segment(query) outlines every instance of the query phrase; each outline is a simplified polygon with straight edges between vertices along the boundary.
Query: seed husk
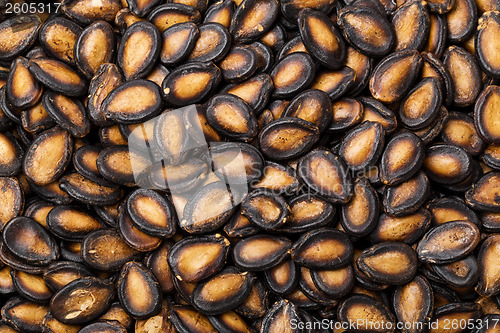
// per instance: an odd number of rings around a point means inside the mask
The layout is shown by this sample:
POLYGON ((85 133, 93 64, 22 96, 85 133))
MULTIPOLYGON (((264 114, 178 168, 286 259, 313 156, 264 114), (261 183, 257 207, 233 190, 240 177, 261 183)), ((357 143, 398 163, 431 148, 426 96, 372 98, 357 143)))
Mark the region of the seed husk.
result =
POLYGON ((304 9, 299 13, 297 22, 300 34, 306 49, 312 55, 323 65, 331 69, 337 69, 342 66, 346 58, 346 49, 345 44, 339 32, 327 15, 320 11, 309 9, 304 9))
POLYGON ((53 316, 58 320, 66 324, 82 324, 93 320, 99 317, 108 309, 114 294, 114 288, 112 282, 108 282, 94 277, 87 277, 73 281, 55 293, 50 302, 50 310, 53 316))
POLYGON ((345 233, 331 228, 322 228, 302 235, 293 245, 291 252, 291 256, 294 261, 299 264, 309 268, 318 270, 333 269, 341 267, 345 265, 352 259, 353 253, 353 247, 351 242, 345 233))
POLYGON ((240 83, 229 85, 223 89, 223 92, 234 95, 242 99, 252 108, 255 115, 260 115, 270 100, 271 94, 274 88, 271 78, 268 74, 258 74, 240 83))
MULTIPOLYGON (((419 323, 428 324, 430 318, 434 307, 434 294, 431 286, 425 277, 418 275, 411 281, 398 287, 394 293, 393 300, 394 308, 397 319, 403 322, 407 325, 413 323, 419 323)), ((414 328, 409 325, 405 331, 409 333, 417 333, 419 328, 414 328)))
POLYGON ((193 62, 178 67, 169 74, 163 82, 162 87, 165 101, 174 106, 184 106, 201 101, 207 97, 219 83, 221 79, 221 73, 219 68, 212 63, 203 63, 193 62))
POLYGON ((31 47, 36 40, 40 27, 42 23, 40 18, 35 15, 17 15, 3 21, 0 25, 0 61, 8 61, 15 58, 31 47))
POLYGON ((232 252, 234 264, 242 269, 252 271, 265 270, 275 266, 282 262, 287 256, 292 244, 288 238, 262 234, 251 236, 240 240, 234 247, 232 252))
POLYGON ((353 186, 351 178, 344 163, 340 158, 329 151, 321 149, 317 149, 307 154, 300 159, 297 168, 297 173, 300 180, 315 194, 325 198, 333 203, 347 203, 351 198, 353 194, 353 186))
POLYGON ((70 161, 73 150, 73 140, 68 132, 58 127, 54 127, 39 134, 33 141, 31 145, 26 152, 23 164, 23 171, 29 180, 38 185, 46 185, 58 179, 64 172, 70 161))
POLYGON ((275 89, 274 88, 273 96, 277 98, 289 98, 295 95, 299 92, 303 90, 312 83, 314 77, 313 73, 315 66, 314 62, 310 55, 304 52, 296 52, 290 54, 279 60, 279 61, 274 67, 270 75, 273 81, 275 89))
MULTIPOLYGON (((159 333, 163 332, 168 333, 175 333, 173 325, 169 319, 168 314, 171 307, 171 304, 164 299, 163 299, 160 313, 147 319, 135 321, 135 332, 140 333, 159 333)), ((131 318, 129 327, 133 325, 133 321, 131 318)))
POLYGON ((81 250, 82 258, 86 265, 98 271, 118 271, 126 262, 139 259, 141 254, 136 250, 130 247, 120 236, 116 231, 109 229, 105 229, 92 232, 83 240, 81 250), (108 251, 109 247, 114 249, 113 254, 108 251))
POLYGON ((230 43, 230 36, 228 31, 225 27, 218 23, 207 23, 199 26, 199 35, 191 52, 188 57, 188 61, 195 62, 211 62, 209 61, 217 62, 224 58, 224 57, 228 52, 231 46, 230 43))
POLYGON ((401 51, 393 53, 382 59, 380 63, 375 68, 370 79, 369 89, 373 97, 379 101, 385 103, 391 103, 400 100, 409 91, 419 72, 423 64, 423 60, 418 52, 413 49, 408 51, 401 51))
POLYGON ((377 225, 379 213, 379 201, 378 196, 374 189, 366 179, 362 178, 358 178, 354 183, 353 192, 353 196, 349 202, 342 206, 340 223, 347 234, 355 236, 364 236, 370 233, 377 225))
POLYGON ((473 251, 479 242, 479 229, 474 223, 467 221, 453 221, 441 224, 430 229, 419 242, 416 250, 421 261, 429 263, 444 264, 453 262, 464 258, 473 251))
POLYGON ((496 235, 488 236, 481 245, 478 256, 479 270, 479 280, 475 290, 482 296, 489 297, 497 293, 500 288, 500 277, 496 268, 495 270, 495 263, 498 259, 498 254, 497 250, 499 246, 500 238, 496 235))
POLYGON ((29 62, 29 69, 35 78, 45 86, 57 92, 70 96, 83 96, 87 91, 88 85, 84 78, 77 73, 73 68, 66 64, 57 60, 46 57, 42 57, 40 58, 32 58, 29 62))
POLYGON ((161 310, 161 291, 158 283, 150 270, 140 263, 133 262, 129 262, 122 267, 117 285, 117 295, 125 311, 131 316, 137 319, 143 319, 156 314, 161 310))
POLYGON ((271 27, 279 12, 279 2, 275 0, 243 0, 237 6, 231 20, 229 30, 233 38, 237 42, 244 43, 253 42, 266 33, 271 27))
POLYGON ((451 112, 441 134, 441 137, 444 142, 454 144, 462 148, 472 156, 480 154, 484 149, 486 145, 476 130, 473 118, 464 114, 456 112, 451 112))
POLYGON ((281 118, 273 121, 264 127, 261 131, 258 138, 261 151, 265 157, 275 160, 285 160, 295 158, 301 156, 316 143, 319 137, 319 130, 317 126, 307 121, 297 118, 281 118))
POLYGON ((219 315, 241 304, 248 296, 251 290, 253 276, 247 272, 240 271, 239 269, 232 267, 228 267, 216 275, 203 282, 199 283, 195 288, 193 292, 193 303, 204 312, 210 315, 219 315))
POLYGON ((457 46, 451 46, 446 49, 442 60, 445 67, 448 71, 450 75, 453 87, 453 104, 459 107, 464 107, 472 105, 480 93, 482 88, 480 69, 474 56, 464 49, 457 46))
POLYGON ((151 161, 149 160, 149 156, 144 156, 132 150, 132 151, 126 146, 116 145, 105 148, 99 152, 96 162, 97 168, 100 174, 107 180, 116 184, 128 186, 134 186, 139 183, 144 174, 151 166, 151 161))

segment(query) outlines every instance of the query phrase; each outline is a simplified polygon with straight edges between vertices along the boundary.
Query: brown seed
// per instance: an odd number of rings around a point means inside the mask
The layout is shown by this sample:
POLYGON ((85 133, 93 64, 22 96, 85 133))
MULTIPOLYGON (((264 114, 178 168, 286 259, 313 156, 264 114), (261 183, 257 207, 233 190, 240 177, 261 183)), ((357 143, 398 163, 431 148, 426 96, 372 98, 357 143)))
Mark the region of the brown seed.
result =
POLYGON ((370 233, 377 226, 379 211, 379 202, 377 193, 366 179, 358 178, 354 183, 353 192, 354 192, 353 196, 349 202, 342 206, 340 223, 347 234, 355 236, 364 236, 370 233))
POLYGON ((274 67, 270 75, 273 81, 275 89, 272 95, 277 98, 288 98, 303 90, 312 83, 314 76, 314 70, 315 66, 311 56, 303 52, 296 52, 288 55, 280 60, 274 67))
POLYGON ((98 219, 93 214, 86 210, 77 206, 57 205, 59 206, 53 208, 48 214, 46 220, 48 229, 53 233, 60 238, 72 241, 80 241, 88 234, 93 231, 102 229, 104 227, 98 219))
POLYGON ((429 15, 430 23, 429 28, 429 32, 424 50, 424 51, 432 54, 439 58, 441 57, 444 51, 446 44, 447 35, 446 34, 447 29, 445 17, 441 15, 431 14, 429 15))
POLYGON ((467 220, 477 225, 481 224, 475 212, 470 209, 463 201, 456 198, 452 198, 442 197, 444 198, 435 199, 429 202, 427 206, 432 215, 432 222, 436 225, 451 221, 460 220, 467 220))
POLYGON ((39 102, 34 106, 29 108, 22 111, 21 116, 21 122, 22 126, 26 131, 34 133, 38 133, 51 127, 54 125, 54 121, 47 113, 43 106, 43 102, 39 102))
POLYGON ((287 238, 263 234, 259 234, 242 239, 234 246, 232 254, 234 263, 239 267, 246 270, 253 271, 265 270, 274 267, 283 261, 286 257, 291 246, 291 242, 287 238))
POLYGON ((84 333, 102 332, 105 333, 126 333, 127 331, 123 326, 118 323, 114 321, 102 321, 98 322, 92 323, 82 328, 79 332, 84 333))
POLYGON ((307 231, 313 228, 321 227, 327 225, 333 220, 336 210, 333 204, 319 197, 304 193, 306 194, 298 195, 289 201, 290 209, 290 216, 286 221, 282 229, 283 230, 290 233, 298 233, 307 231))
POLYGON ((186 22, 184 23, 180 23, 170 27, 162 33, 163 42, 160 57, 161 62, 166 65, 174 65, 184 60, 192 51, 200 34, 199 30, 196 24, 192 22, 186 22))
POLYGON ((475 35, 475 46, 479 64, 484 71, 486 73, 493 77, 500 77, 500 59, 495 51, 496 46, 498 43, 496 39, 491 39, 492 36, 497 35, 500 31, 500 15, 497 8, 496 11, 491 11, 483 14, 479 19, 477 32, 475 35))
MULTIPOLYGON (((162 302, 161 309, 160 313, 147 319, 135 321, 135 332, 140 333, 176 333, 173 325, 168 318, 168 314, 171 307, 169 303, 164 299, 162 302)), ((130 319, 132 325, 134 320, 130 319)))
POLYGON ((15 58, 31 47, 37 38, 38 32, 42 22, 38 16, 34 15, 17 15, 3 21, 0 25, 0 61, 7 61, 15 58))
POLYGON ((353 253, 353 247, 351 242, 345 233, 331 228, 322 228, 302 235, 294 244, 292 248, 291 255, 292 259, 297 263, 306 267, 319 270, 340 268, 352 259, 353 253))
POLYGON ((353 186, 351 178, 344 163, 340 158, 329 151, 321 149, 317 149, 310 152, 301 158, 297 166, 297 173, 299 178, 313 193, 323 197, 334 203, 347 203, 351 198, 353 194, 353 186))
POLYGON ((92 122, 100 126, 107 126, 113 124, 106 119, 102 107, 103 102, 110 92, 120 85, 123 81, 122 75, 117 65, 111 64, 102 64, 98 69, 90 83, 89 90, 89 98, 87 102, 88 114, 92 122))
POLYGON ((73 281, 57 292, 52 298, 50 304, 50 309, 53 316, 58 320, 66 324, 82 324, 96 319, 106 311, 110 304, 114 293, 114 287, 112 282, 107 282, 94 277, 87 277, 73 281))
POLYGON ((291 100, 283 112, 282 117, 296 117, 310 122, 317 126, 322 133, 330 124, 333 113, 331 102, 327 94, 319 90, 307 90, 301 93, 291 100))
MULTIPOLYGON (((355 85, 356 75, 354 70, 346 66, 338 70, 324 70, 318 73, 311 84, 310 88, 319 90, 323 91, 328 94, 331 100, 336 100, 344 95, 355 85)), ((334 115, 335 118, 335 112, 334 115)))
POLYGON ((148 0, 144 1, 136 0, 127 0, 126 2, 131 12, 140 17, 143 17, 147 15, 152 9, 160 4, 160 0, 148 0))
POLYGON ((447 144, 435 144, 427 148, 423 164, 426 172, 430 179, 443 184, 451 184, 460 182, 467 178, 470 174, 472 169, 470 156, 462 149, 456 146, 447 144))
POLYGON ((472 188, 467 191, 465 197, 467 204, 472 207, 479 210, 494 212, 500 212, 500 173, 496 172, 489 172, 480 178, 476 183, 472 185, 472 188))
POLYGON ((500 239, 498 235, 491 235, 483 242, 480 248, 478 257, 479 265, 479 280, 475 290, 482 296, 489 297, 497 293, 500 288, 500 276, 498 271, 495 267, 498 260, 498 248, 500 245, 500 239))
POLYGON ((431 216, 429 212, 424 209, 420 209, 415 213, 400 217, 394 217, 384 214, 380 215, 377 226, 370 235, 370 239, 375 243, 384 242, 403 242, 408 244, 412 244, 422 237, 422 236, 430 226, 431 216))
POLYGON ((471 222, 467 221, 454 221, 439 225, 430 229, 419 242, 416 250, 421 261, 429 263, 443 264, 453 262, 465 258, 476 247, 479 242, 479 230, 477 226, 471 222))
POLYGON ((395 313, 399 321, 403 322, 408 328, 404 331, 410 333, 416 333, 420 331, 417 327, 413 327, 415 323, 420 323, 427 324, 433 311, 434 303, 434 294, 431 286, 425 277, 421 276, 416 276, 414 279, 406 284, 399 286, 396 290, 393 297, 393 301, 395 313))
POLYGON ((335 305, 336 301, 331 298, 330 296, 318 289, 313 280, 311 274, 311 270, 305 267, 300 267, 300 271, 299 288, 307 297, 319 304, 328 306, 329 305, 335 305))
POLYGON ((384 131, 382 126, 380 123, 367 121, 356 127, 347 134, 342 141, 339 150, 339 156, 342 157, 348 167, 355 171, 362 170, 374 164, 380 157, 384 144, 384 131))
POLYGON ((488 143, 492 143, 496 144, 500 143, 500 132, 496 123, 499 116, 498 108, 495 107, 496 101, 500 99, 500 86, 493 85, 489 85, 481 93, 475 103, 474 112, 474 125, 479 135, 488 143))
POLYGON ((78 173, 92 181, 105 186, 113 186, 113 183, 102 178, 97 167, 97 159, 99 155, 100 149, 95 146, 86 145, 77 149, 73 155, 73 164, 78 173))
POLYGON ((28 264, 39 266, 45 266, 58 259, 60 254, 59 247, 52 236, 48 231, 34 220, 26 217, 17 217, 12 219, 4 226, 2 235, 5 248, 9 251, 16 257, 28 264))
POLYGON ((161 33, 171 26, 178 23, 189 22, 198 23, 201 18, 200 12, 196 9, 190 6, 184 4, 176 3, 168 3, 157 7, 150 12, 147 18, 152 23, 158 28, 161 33))
POLYGON ((15 138, 15 137, 8 132, 2 132, 0 135, 0 176, 4 177, 13 176, 20 173, 23 161, 22 162, 22 158, 24 150, 20 144, 15 138))
POLYGON ((193 308, 189 306, 184 306, 176 305, 171 308, 169 314, 169 319, 172 323, 178 332, 206 333, 216 333, 218 332, 213 326, 205 315, 199 312, 193 308))
POLYGON ((175 106, 184 106, 198 102, 206 98, 219 83, 221 79, 221 73, 219 68, 212 63, 199 63, 195 62, 179 66, 167 76, 163 82, 162 87, 164 98, 166 102, 175 106))
POLYGON ((252 223, 265 230, 275 230, 283 226, 287 219, 290 213, 289 207, 284 198, 266 190, 255 190, 244 199, 241 206, 243 215, 247 216, 252 223))
POLYGON ((62 4, 61 11, 67 16, 75 20, 79 23, 85 25, 91 24, 95 20, 99 20, 111 22, 113 21, 117 13, 122 8, 120 0, 105 0, 99 3, 94 2, 91 0, 76 0, 62 4))
POLYGON ((107 147, 100 151, 96 160, 98 172, 107 180, 117 184, 128 186, 135 186, 143 178, 145 173, 151 168, 151 162, 149 156, 144 156, 124 145, 117 145, 113 146, 107 147))
POLYGON ((58 127, 43 132, 37 136, 27 151, 25 157, 23 165, 23 171, 30 180, 39 185, 45 185, 57 180, 64 171, 71 159, 73 147, 73 141, 69 133, 58 127))
POLYGON ((267 161, 264 167, 263 175, 260 180, 256 181, 251 184, 253 188, 262 188, 270 190, 278 194, 291 193, 295 193, 298 189, 300 185, 295 173, 295 170, 288 166, 269 161, 267 161))
POLYGON ((129 261, 140 258, 140 253, 129 246, 124 241, 116 231, 108 229, 109 230, 99 230, 91 233, 86 237, 82 243, 82 247, 81 251, 83 261, 90 267, 99 271, 117 271, 121 268, 123 264, 129 261), (110 248, 114 249, 113 254, 109 250, 110 248))
POLYGON ((185 163, 177 165, 162 165, 161 163, 153 166, 149 174, 150 182, 155 189, 161 190, 165 190, 169 189, 178 193, 189 191, 201 184, 206 179, 208 171, 208 166, 205 161, 197 158, 192 158, 185 163))
POLYGON ((331 20, 323 12, 311 9, 304 9, 299 13, 297 23, 299 27, 299 31, 304 44, 308 52, 312 55, 323 65, 331 69, 337 69, 342 66, 346 58, 346 48, 343 39, 331 20))
POLYGON ((226 261, 230 244, 228 240, 217 233, 215 236, 209 236, 193 238, 187 238, 176 243, 169 252, 168 257, 168 261, 172 271, 179 280, 190 282, 197 282, 212 276, 221 270, 226 261))
POLYGON ((121 304, 123 305, 123 309, 131 316, 137 319, 144 319, 156 314, 161 310, 161 292, 159 284, 156 280, 151 271, 141 264, 134 262, 129 262, 122 267, 117 285, 117 294, 121 304))
POLYGON ((477 18, 477 7, 475 1, 467 0, 454 0, 455 3, 451 10, 446 14, 447 34, 447 39, 453 43, 458 43, 463 42, 472 36, 476 32, 477 18))
POLYGON ((217 62, 222 59, 228 52, 231 46, 230 41, 230 36, 228 30, 220 24, 216 23, 208 23, 200 26, 199 29, 199 36, 196 40, 194 47, 188 58, 188 61, 197 62, 211 62, 209 61, 217 62))
POLYGON ((498 144, 492 144, 488 146, 487 146, 480 157, 481 161, 486 165, 492 168, 499 169, 500 163, 500 145, 498 144))
POLYGON ((335 101, 332 104, 333 117, 328 129, 329 132, 338 132, 346 130, 351 128, 361 122, 362 118, 364 114, 364 107, 362 103, 356 99, 350 98, 343 98, 335 101))
POLYGON ((41 324, 42 330, 46 331, 48 333, 55 333, 59 332, 70 333, 76 333, 80 330, 81 326, 77 325, 71 325, 65 324, 55 319, 49 311, 44 317, 42 322, 41 324))
POLYGON ((83 264, 70 261, 59 261, 51 264, 44 270, 43 274, 43 278, 44 282, 51 291, 57 292, 68 284, 75 280, 86 277, 93 276, 93 273, 83 264))
POLYGON ((423 62, 419 53, 413 49, 409 51, 402 51, 393 53, 384 58, 373 71, 370 81, 369 88, 371 93, 374 98, 384 103, 390 103, 395 102, 402 98, 410 89, 422 66, 423 62))
POLYGON ((120 211, 120 216, 118 222, 118 230, 120 235, 127 244, 131 247, 139 251, 143 252, 147 252, 152 251, 159 247, 161 243, 162 239, 158 237, 152 236, 145 233, 138 229, 132 221, 125 206, 127 204, 123 203, 123 206, 120 211))
POLYGON ((6 95, 12 105, 16 108, 22 109, 34 106, 41 98, 43 90, 42 87, 29 70, 28 60, 23 57, 19 57, 13 61, 11 67, 7 81, 6 88, 6 95))
POLYGON ((235 41, 242 43, 246 43, 254 41, 266 33, 271 27, 279 12, 279 2, 275 0, 243 0, 237 7, 233 15, 229 29, 235 41))
POLYGON ((219 315, 241 304, 248 296, 251 290, 253 277, 250 273, 241 271, 233 267, 228 267, 216 275, 198 284, 193 292, 193 303, 204 313, 211 315, 219 315))
POLYGON ((298 269, 295 264, 292 260, 288 259, 270 269, 265 271, 265 278, 266 282, 269 287, 273 292, 282 295, 290 294, 297 285, 299 277, 298 269))
POLYGON ((281 118, 270 123, 263 128, 259 135, 259 145, 262 153, 267 157, 274 160, 283 160, 295 158, 303 154, 315 144, 319 137, 319 130, 317 126, 307 121, 297 118, 281 118))
POLYGON ((420 1, 415 1, 410 3, 405 3, 397 8, 392 17, 392 24, 394 28, 396 37, 396 44, 394 50, 399 51, 407 49, 413 49, 422 50, 427 42, 430 26, 429 14, 426 7, 426 2, 420 1))
POLYGON ((59 187, 73 198, 81 202, 93 205, 111 205, 117 203, 124 193, 121 188, 102 186, 84 177, 76 172, 75 172, 64 175, 59 182, 59 187))
POLYGON ((87 135, 90 131, 91 124, 86 114, 85 106, 78 99, 70 98, 64 95, 52 92, 53 91, 47 91, 42 98, 42 103, 43 107, 49 116, 62 128, 68 131, 72 135, 79 138, 87 135))
POLYGON ((276 302, 268 311, 263 319, 262 324, 261 331, 263 332, 276 333, 286 331, 290 332, 294 332, 291 327, 291 323, 294 322, 298 323, 301 322, 301 319, 299 311, 295 304, 287 300, 281 300, 276 302))
POLYGON ((209 6, 209 7, 205 13, 203 23, 209 23, 211 22, 215 23, 219 23, 229 29, 231 22, 232 17, 233 17, 236 6, 236 4, 232 1, 225 0, 225 1, 216 2, 209 6))
POLYGON ((62 62, 49 58, 35 58, 29 60, 29 69, 35 78, 49 88, 57 92, 70 96, 79 96, 84 95, 87 91, 87 83, 74 69, 62 62))
POLYGON ((238 82, 246 80, 256 72, 259 60, 259 56, 252 46, 242 46, 238 45, 231 48, 224 58, 219 64, 224 80, 228 82, 238 82))
POLYGON ((39 332, 41 324, 45 315, 46 315, 49 310, 47 306, 29 301, 19 297, 12 297, 3 305, 2 310, 1 309, 3 321, 13 328, 18 332, 39 332))
POLYGON ((112 26, 106 22, 98 21, 88 26, 81 34, 76 42, 74 53, 76 59, 76 63, 79 69, 88 77, 93 77, 103 63, 110 63, 114 55, 116 46, 115 38, 112 26))
POLYGON ((237 96, 244 100, 253 110, 256 115, 260 114, 269 102, 273 88, 273 82, 268 74, 258 74, 238 84, 230 85, 223 89, 223 92, 237 96))
POLYGON ((52 296, 52 292, 44 282, 44 278, 40 275, 36 275, 27 273, 20 271, 16 271, 12 270, 10 273, 12 277, 13 284, 18 293, 29 300, 36 302, 45 302, 49 301, 52 296))
POLYGON ((475 256, 474 255, 470 255, 465 258, 452 263, 440 265, 432 265, 432 271, 440 277, 448 284, 454 287, 462 288, 474 286, 477 282, 480 275, 479 266, 475 256))
POLYGON ((257 120, 250 107, 243 99, 231 94, 221 94, 213 96, 207 106, 206 116, 209 123, 213 128, 225 136, 232 139, 246 142, 252 140, 256 135, 258 131, 258 125, 257 120))
POLYGON ((386 323, 393 323, 389 326, 385 326, 372 332, 395 332, 394 316, 390 310, 381 302, 369 296, 357 294, 349 297, 340 304, 338 310, 338 319, 343 322, 354 322, 358 321, 362 324, 357 327, 361 330, 368 331, 372 328, 378 326, 382 321, 386 323))
POLYGON ((474 56, 465 50, 457 46, 451 46, 446 49, 443 58, 443 62, 451 77, 453 88, 453 101, 456 106, 463 107, 472 105, 478 96, 481 90, 481 71, 474 56))
POLYGON ((389 215, 394 216, 404 216, 416 212, 429 197, 431 189, 430 183, 428 178, 424 172, 418 172, 416 175, 402 183, 394 186, 386 186, 383 193, 383 203, 385 212, 389 215))
POLYGON ((361 123, 368 121, 375 122, 380 124, 384 130, 385 135, 391 134, 397 127, 397 122, 396 115, 383 104, 380 102, 370 97, 359 97, 358 100, 362 102, 364 109, 363 118, 361 119, 361 123))
POLYGON ((57 59, 74 65, 75 63, 74 47, 78 38, 81 34, 83 30, 78 24, 68 19, 61 17, 56 17, 46 21, 40 29, 39 37, 43 50, 57 59))
POLYGON ((396 36, 393 28, 390 23, 382 14, 371 8, 366 6, 361 6, 351 7, 347 6, 339 11, 337 19, 338 25, 343 28, 343 34, 346 40, 355 48, 359 51, 368 56, 380 57, 385 55, 394 47, 396 40, 396 36))
POLYGON ((314 283, 320 291, 324 292, 329 296, 333 298, 339 298, 344 296, 348 294, 351 290, 354 284, 354 274, 352 266, 349 265, 344 267, 331 270, 322 270, 318 271, 314 270, 311 270, 311 276, 314 283))
MULTIPOLYGON (((446 322, 450 322, 453 320, 457 322, 476 322, 479 318, 481 314, 481 309, 479 305, 474 303, 469 303, 466 302, 462 303, 452 303, 445 305, 437 307, 434 312, 430 325, 431 329, 428 331, 431 333, 436 333, 445 332, 449 329, 443 324, 446 322)), ((462 328, 459 326, 454 332, 461 333, 469 332, 469 328, 462 328)))

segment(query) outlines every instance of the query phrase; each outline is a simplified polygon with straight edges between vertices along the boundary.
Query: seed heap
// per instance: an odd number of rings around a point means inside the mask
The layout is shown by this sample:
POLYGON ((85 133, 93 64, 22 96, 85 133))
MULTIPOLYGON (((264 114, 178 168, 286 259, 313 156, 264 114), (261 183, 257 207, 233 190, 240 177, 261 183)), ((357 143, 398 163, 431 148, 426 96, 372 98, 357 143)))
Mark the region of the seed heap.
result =
POLYGON ((280 0, 167 0, 62 0, 61 13, 53 15, 9 15, 0 10, 0 301, 2 322, 0 332, 263 332, 344 332, 342 324, 356 323, 356 332, 422 332, 422 324, 432 332, 498 332, 500 313, 500 90, 500 2, 496 0, 280 0), (155 153, 149 156, 131 146, 141 142, 155 153), (331 320, 329 328, 317 326, 322 319, 331 320))

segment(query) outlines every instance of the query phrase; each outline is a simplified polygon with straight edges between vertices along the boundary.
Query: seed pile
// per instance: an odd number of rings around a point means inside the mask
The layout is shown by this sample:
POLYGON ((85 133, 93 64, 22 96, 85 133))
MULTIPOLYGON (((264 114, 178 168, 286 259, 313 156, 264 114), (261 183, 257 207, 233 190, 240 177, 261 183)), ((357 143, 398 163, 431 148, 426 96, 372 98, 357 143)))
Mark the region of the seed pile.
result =
POLYGON ((337 324, 356 323, 356 332, 497 332, 500 328, 500 37, 500 2, 496 0, 221 0, 62 0, 61 12, 49 16, 0 14, 0 288, 1 332, 263 332, 352 332, 352 327, 337 324), (131 149, 140 142, 148 149, 131 149), (317 325, 326 318, 330 328, 317 325))

